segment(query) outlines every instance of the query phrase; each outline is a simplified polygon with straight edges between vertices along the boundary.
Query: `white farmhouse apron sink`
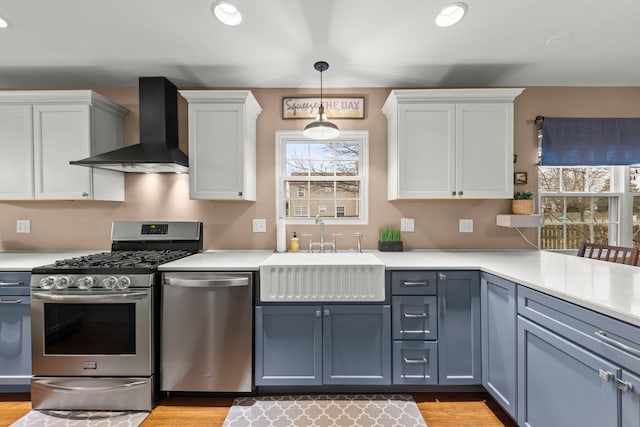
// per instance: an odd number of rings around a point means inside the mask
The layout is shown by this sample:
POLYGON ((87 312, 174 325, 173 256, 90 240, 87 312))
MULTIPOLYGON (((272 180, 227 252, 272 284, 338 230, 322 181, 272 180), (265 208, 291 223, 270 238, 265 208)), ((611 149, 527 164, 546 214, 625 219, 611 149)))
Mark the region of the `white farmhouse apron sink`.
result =
POLYGON ((372 302, 385 300, 385 266, 375 255, 368 253, 304 253, 277 253, 269 257, 260 267, 260 301, 265 302, 372 302))

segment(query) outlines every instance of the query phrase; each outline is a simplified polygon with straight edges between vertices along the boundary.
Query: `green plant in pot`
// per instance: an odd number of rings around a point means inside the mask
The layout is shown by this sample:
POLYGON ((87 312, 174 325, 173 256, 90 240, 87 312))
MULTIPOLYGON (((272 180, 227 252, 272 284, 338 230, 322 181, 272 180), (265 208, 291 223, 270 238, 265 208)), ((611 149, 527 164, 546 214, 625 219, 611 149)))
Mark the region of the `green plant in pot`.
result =
POLYGON ((529 215, 534 213, 534 194, 530 191, 520 191, 515 193, 512 202, 512 213, 519 215, 529 215))
POLYGON ((379 248, 380 251, 403 251, 403 243, 402 243, 400 230, 396 228, 384 228, 380 231, 379 248))

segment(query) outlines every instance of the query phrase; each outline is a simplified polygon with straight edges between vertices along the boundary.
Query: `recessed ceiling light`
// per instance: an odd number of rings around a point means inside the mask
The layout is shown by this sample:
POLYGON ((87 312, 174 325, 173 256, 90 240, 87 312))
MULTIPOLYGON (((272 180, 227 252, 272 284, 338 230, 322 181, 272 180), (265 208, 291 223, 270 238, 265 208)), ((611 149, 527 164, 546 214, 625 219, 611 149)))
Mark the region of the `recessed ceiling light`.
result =
POLYGON ((8 23, 1 15, 0 17, 0 29, 3 29, 8 28, 8 23))
POLYGON ((444 7, 438 15, 435 21, 438 26, 443 27, 448 27, 453 25, 459 22, 465 15, 467 11, 467 4, 460 2, 450 4, 444 7))
POLYGON ((219 0, 212 3, 211 8, 212 12, 217 19, 221 22, 227 25, 234 26, 239 25, 242 20, 242 16, 240 12, 236 6, 229 2, 225 0, 219 0))

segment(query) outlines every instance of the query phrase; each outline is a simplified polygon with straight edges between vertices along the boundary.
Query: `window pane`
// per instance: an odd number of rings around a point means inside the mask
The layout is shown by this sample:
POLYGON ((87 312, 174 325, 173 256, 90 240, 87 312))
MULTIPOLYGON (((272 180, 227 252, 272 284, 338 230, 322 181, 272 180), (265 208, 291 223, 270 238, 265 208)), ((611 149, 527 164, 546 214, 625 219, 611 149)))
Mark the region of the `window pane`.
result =
POLYGON ((335 146, 335 155, 336 159, 341 160, 357 160, 359 157, 359 145, 352 143, 336 143, 335 146))
POLYGON ((540 192, 560 192, 560 168, 542 167, 538 167, 538 183, 540 192))
POLYGON ((596 197, 592 199, 593 211, 593 218, 594 222, 610 222, 611 220, 610 218, 609 197, 596 197))
POLYGON ((286 146, 286 154, 285 152, 286 159, 303 159, 308 158, 309 154, 309 144, 299 143, 287 143, 286 146))
POLYGON ((631 192, 640 192, 640 167, 630 167, 629 182, 629 187, 631 192))
POLYGON ((586 173, 585 168, 562 168, 562 191, 567 192, 581 192, 585 191, 586 185, 587 174, 586 173))
POLYGON ((571 222, 591 222, 591 198, 587 197, 571 197, 566 199, 566 205, 567 203, 566 212, 566 221, 571 222))
POLYGON ((321 217, 334 217, 335 207, 335 201, 333 200, 313 199, 309 202, 311 203, 311 216, 315 217, 318 213, 321 217))
POLYGON ((359 181, 337 181, 336 184, 336 198, 342 199, 345 198, 359 198, 359 181))
POLYGON ((300 159, 290 159, 286 161, 286 170, 285 172, 287 176, 309 176, 310 165, 308 161, 300 159))
POLYGON ((565 221, 564 212, 564 197, 542 197, 542 204, 541 209, 544 215, 544 220, 545 224, 550 223, 556 223, 565 221))
POLYGON ((311 167, 310 172, 312 176, 334 176, 334 162, 326 160, 317 160, 310 162, 311 167))
POLYGON ((606 224, 598 224, 593 226, 592 242, 599 244, 603 244, 605 245, 609 244, 609 233, 610 225, 606 224))
POLYGON ((611 168, 592 168, 587 168, 588 178, 588 183, 586 191, 591 192, 606 192, 610 191, 611 185, 611 180, 612 172, 611 168))
POLYGON ((590 226, 587 224, 572 224, 566 226, 566 249, 577 249, 582 241, 591 241, 591 235, 590 226))
POLYGON ((358 165, 358 161, 337 161, 335 167, 337 176, 355 176, 359 175, 358 165))
POLYGON ((541 229, 540 239, 541 237, 541 249, 564 249, 564 244, 563 237, 564 229, 563 225, 554 224, 554 225, 546 225, 541 229))
POLYGON ((316 159, 320 160, 325 159, 334 159, 335 155, 334 150, 334 144, 330 143, 309 143, 310 151, 310 159, 316 159))

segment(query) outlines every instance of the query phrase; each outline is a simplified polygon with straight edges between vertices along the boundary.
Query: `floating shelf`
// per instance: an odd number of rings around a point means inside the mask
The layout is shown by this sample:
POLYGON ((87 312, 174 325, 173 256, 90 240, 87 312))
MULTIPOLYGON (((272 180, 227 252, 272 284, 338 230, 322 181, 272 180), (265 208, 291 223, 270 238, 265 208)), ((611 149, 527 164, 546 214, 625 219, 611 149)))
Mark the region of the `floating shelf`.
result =
POLYGON ((541 214, 524 215, 502 214, 498 214, 496 221, 496 225, 506 227, 541 227, 543 224, 543 218, 541 214))

